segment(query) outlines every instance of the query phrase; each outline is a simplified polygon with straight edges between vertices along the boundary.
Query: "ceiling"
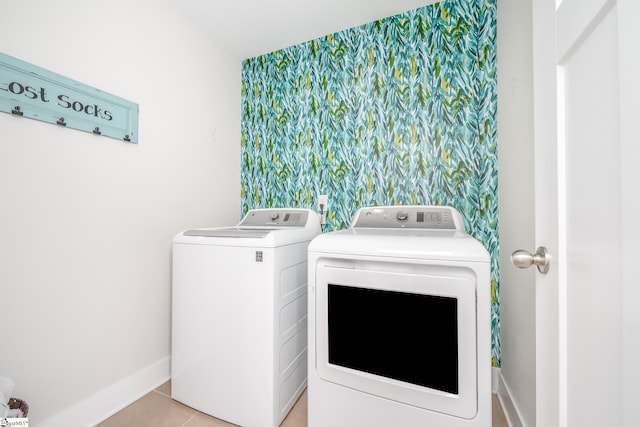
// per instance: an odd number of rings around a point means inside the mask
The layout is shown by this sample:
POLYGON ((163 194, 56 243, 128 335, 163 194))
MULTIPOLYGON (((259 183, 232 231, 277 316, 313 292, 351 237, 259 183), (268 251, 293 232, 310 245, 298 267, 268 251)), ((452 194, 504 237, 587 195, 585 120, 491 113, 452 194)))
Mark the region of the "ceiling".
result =
POLYGON ((175 0, 178 7, 195 21, 203 23, 222 47, 234 56, 244 59, 261 55, 383 18, 391 16, 434 3, 434 0, 175 0))

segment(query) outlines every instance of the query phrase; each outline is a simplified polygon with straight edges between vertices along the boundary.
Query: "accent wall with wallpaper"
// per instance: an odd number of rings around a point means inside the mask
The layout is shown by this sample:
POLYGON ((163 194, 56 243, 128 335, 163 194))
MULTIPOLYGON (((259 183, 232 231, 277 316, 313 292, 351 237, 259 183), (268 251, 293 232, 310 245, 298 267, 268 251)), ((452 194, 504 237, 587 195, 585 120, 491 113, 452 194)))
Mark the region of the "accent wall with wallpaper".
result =
POLYGON ((242 65, 242 123, 241 172, 242 214, 253 208, 276 207, 316 207, 318 194, 329 194, 329 208, 326 231, 346 228, 358 207, 378 205, 413 204, 452 205, 464 215, 469 233, 484 244, 492 256, 492 365, 500 366, 497 145, 496 0, 449 0, 383 19, 261 56, 245 60, 242 65))

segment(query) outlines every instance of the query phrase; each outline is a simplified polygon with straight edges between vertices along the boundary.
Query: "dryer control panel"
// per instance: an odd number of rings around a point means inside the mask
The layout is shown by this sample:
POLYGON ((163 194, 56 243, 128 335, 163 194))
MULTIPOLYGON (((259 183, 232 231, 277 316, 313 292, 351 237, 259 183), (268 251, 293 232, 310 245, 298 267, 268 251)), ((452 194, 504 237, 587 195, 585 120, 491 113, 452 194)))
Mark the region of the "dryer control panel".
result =
POLYGON ((398 206, 385 206, 361 208, 354 217, 351 228, 401 228, 418 229, 441 230, 454 230, 466 232, 463 216, 455 208, 447 206, 431 206, 402 205, 398 206))

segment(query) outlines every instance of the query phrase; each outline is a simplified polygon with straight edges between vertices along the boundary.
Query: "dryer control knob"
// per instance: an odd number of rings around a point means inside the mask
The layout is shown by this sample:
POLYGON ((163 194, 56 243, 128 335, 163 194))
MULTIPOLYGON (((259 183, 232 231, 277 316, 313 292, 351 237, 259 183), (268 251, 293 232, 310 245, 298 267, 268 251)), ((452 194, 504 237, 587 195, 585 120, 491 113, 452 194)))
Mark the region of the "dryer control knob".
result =
POLYGON ((405 221, 407 220, 409 215, 407 211, 406 210, 404 211, 398 211, 396 216, 397 220, 401 221, 405 221))
POLYGON ((277 213, 273 213, 271 216, 271 220, 274 221, 279 218, 279 214, 277 213))

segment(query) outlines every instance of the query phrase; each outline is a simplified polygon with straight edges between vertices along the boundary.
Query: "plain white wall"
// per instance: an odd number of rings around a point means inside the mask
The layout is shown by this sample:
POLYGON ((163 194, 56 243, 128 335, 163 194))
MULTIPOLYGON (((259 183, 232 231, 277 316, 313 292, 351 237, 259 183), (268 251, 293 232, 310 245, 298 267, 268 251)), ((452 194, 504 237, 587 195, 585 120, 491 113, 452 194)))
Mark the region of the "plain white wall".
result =
POLYGON ((501 370, 502 380, 509 390, 499 390, 500 394, 508 393, 521 421, 528 426, 535 426, 535 269, 519 270, 512 265, 509 258, 511 253, 518 249, 535 250, 534 227, 533 97, 532 26, 531 0, 498 1, 497 65, 498 73, 498 112, 500 249, 501 279, 500 307, 501 311, 501 370))
POLYGON ((170 355, 171 240, 180 229, 237 223, 240 213, 240 93, 241 63, 215 44, 210 37, 172 8, 168 0, 63 1, 4 2, 0 16, 0 51, 96 88, 140 104, 139 145, 134 145, 0 112, 0 373, 17 381, 14 395, 26 399, 30 405, 30 420, 33 426, 170 355))

